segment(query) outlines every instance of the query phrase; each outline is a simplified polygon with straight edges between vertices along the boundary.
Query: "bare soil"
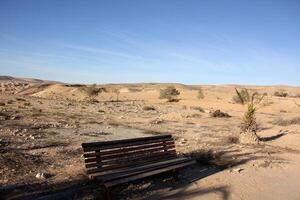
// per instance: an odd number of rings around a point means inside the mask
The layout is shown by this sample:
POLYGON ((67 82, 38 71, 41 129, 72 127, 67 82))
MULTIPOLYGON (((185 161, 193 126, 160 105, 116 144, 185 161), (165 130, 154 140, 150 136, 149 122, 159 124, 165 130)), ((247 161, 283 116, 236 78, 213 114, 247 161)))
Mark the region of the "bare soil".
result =
POLYGON ((283 86, 261 87, 252 86, 247 88, 267 95, 257 112, 258 128, 258 135, 261 141, 257 144, 245 144, 239 142, 241 120, 246 107, 232 101, 235 91, 233 85, 214 86, 191 86, 172 84, 180 91, 179 102, 171 102, 159 98, 159 91, 171 84, 133 84, 97 85, 105 89, 92 100, 87 95, 82 85, 70 85, 26 79, 8 79, 4 77, 0 81, 1 86, 0 103, 0 197, 7 199, 104 199, 104 190, 99 184, 89 181, 85 173, 81 143, 88 142, 140 137, 167 133, 172 134, 175 140, 178 153, 194 157, 198 164, 180 171, 177 178, 172 174, 165 174, 122 185, 113 189, 114 199, 257 199, 300 199, 300 124, 298 119, 300 115, 300 99, 296 97, 300 92, 300 88, 283 86), (218 109, 232 117, 212 117, 210 113, 218 109), (286 91, 289 97, 280 97, 272 95, 277 91, 286 91), (197 99, 199 87, 205 96, 201 99, 197 99), (45 177, 37 178, 37 173, 44 173, 45 177))

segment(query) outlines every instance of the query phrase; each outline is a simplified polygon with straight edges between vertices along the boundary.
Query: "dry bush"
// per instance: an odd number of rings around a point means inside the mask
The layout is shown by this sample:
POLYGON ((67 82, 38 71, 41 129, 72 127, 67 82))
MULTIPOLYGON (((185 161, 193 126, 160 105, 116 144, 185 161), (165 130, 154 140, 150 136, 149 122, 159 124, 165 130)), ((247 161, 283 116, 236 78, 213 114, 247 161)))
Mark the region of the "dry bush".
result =
POLYGON ((218 155, 211 150, 210 150, 200 149, 202 150, 197 150, 190 152, 187 154, 184 155, 192 158, 197 161, 196 162, 200 164, 209 165, 214 164, 214 162, 217 158, 218 155))
POLYGON ((94 99, 100 92, 102 92, 101 88, 97 88, 96 84, 92 84, 91 86, 85 87, 85 91, 88 96, 90 99, 94 99))
POLYGON ((199 106, 191 106, 190 108, 194 110, 200 111, 201 112, 205 112, 203 108, 199 106))
POLYGON ((274 126, 275 125, 283 126, 296 125, 300 125, 300 117, 296 117, 289 119, 284 119, 281 117, 278 118, 273 121, 274 126))
POLYGON ((232 99, 234 103, 244 104, 249 102, 250 98, 250 95, 247 89, 245 88, 244 88, 239 91, 237 90, 239 89, 235 88, 236 94, 232 99))
POLYGON ((0 106, 5 106, 6 104, 4 102, 0 102, 0 106))
POLYGON ((198 91, 198 95, 197 98, 199 99, 203 99, 204 97, 204 95, 202 90, 201 87, 198 91))
POLYGON ((170 102, 175 102, 179 101, 176 97, 181 94, 180 93, 174 86, 168 86, 167 88, 163 89, 160 90, 160 98, 163 99, 167 99, 169 103, 170 102))
POLYGON ((210 116, 212 117, 219 118, 227 118, 232 117, 227 113, 223 112, 219 110, 215 110, 215 111, 210 112, 210 116))
POLYGON ((142 110, 147 111, 151 111, 156 110, 153 106, 144 106, 142 109, 142 110))
POLYGON ((20 97, 19 97, 14 98, 18 101, 27 101, 25 99, 20 97))
POLYGON ((226 143, 232 144, 236 144, 239 143, 239 137, 235 136, 230 136, 226 137, 226 143))
POLYGON ((283 97, 288 97, 288 93, 283 91, 276 91, 275 93, 274 91, 274 96, 283 97))

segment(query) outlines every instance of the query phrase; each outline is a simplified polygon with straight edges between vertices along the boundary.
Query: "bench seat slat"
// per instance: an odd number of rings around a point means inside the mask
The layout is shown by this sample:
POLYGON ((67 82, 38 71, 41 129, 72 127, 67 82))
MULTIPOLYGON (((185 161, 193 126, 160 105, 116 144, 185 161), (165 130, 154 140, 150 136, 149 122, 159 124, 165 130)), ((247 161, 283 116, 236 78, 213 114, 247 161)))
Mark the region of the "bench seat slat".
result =
POLYGON ((136 180, 147 177, 162 173, 169 171, 171 171, 177 169, 197 163, 193 160, 191 161, 190 161, 174 165, 173 165, 163 168, 151 171, 146 172, 144 173, 138 174, 121 179, 119 179, 111 181, 105 182, 104 184, 107 188, 110 187, 120 184, 136 180))
POLYGON ((183 157, 178 157, 180 158, 174 158, 162 161, 136 167, 121 169, 122 170, 108 171, 103 172, 105 173, 98 174, 94 174, 91 176, 96 177, 97 177, 97 180, 100 180, 104 182, 106 181, 124 177, 129 176, 143 172, 152 170, 165 167, 167 166, 181 163, 191 161, 191 159, 183 157))

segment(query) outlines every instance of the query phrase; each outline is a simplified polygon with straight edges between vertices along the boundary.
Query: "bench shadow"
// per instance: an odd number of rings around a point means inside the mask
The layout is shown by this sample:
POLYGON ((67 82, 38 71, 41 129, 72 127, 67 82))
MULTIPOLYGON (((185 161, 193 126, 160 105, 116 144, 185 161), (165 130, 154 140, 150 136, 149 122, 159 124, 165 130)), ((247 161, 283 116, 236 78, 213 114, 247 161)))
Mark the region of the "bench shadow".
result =
MULTIPOLYGON (((230 188, 226 185, 217 185, 209 187, 204 187, 199 184, 199 180, 212 176, 226 169, 233 168, 253 160, 265 159, 267 155, 269 159, 271 157, 265 152, 272 153, 272 162, 283 162, 274 155, 291 150, 276 148, 265 145, 261 146, 242 146, 245 148, 255 149, 250 152, 241 151, 239 146, 222 147, 221 151, 198 150, 182 156, 191 156, 198 162, 195 165, 179 170, 175 173, 166 173, 140 180, 121 185, 112 189, 112 199, 186 199, 197 196, 212 194, 218 194, 224 200, 228 200, 230 193, 230 188), (166 191, 162 193, 159 191, 166 191)), ((105 199, 105 188, 98 183, 90 181, 84 176, 79 180, 68 180, 57 183, 51 183, 52 179, 46 180, 42 182, 17 184, 0 186, 0 199, 15 200, 21 200, 36 199, 40 200, 61 199, 105 199)))
POLYGON ((283 132, 272 136, 266 137, 260 137, 260 140, 266 142, 266 141, 270 141, 275 140, 287 134, 288 133, 283 132))

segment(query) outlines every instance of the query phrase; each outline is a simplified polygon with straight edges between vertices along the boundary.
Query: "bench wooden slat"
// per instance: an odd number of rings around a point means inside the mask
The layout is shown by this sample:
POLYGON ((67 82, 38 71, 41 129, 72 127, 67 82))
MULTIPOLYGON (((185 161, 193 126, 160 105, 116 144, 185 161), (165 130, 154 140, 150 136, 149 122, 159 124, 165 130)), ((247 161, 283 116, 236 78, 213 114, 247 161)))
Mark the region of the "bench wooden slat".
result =
POLYGON ((105 171, 105 173, 99 174, 94 174, 93 177, 96 177, 98 181, 99 180, 104 181, 102 182, 107 181, 124 177, 130 176, 148 171, 161 168, 166 167, 170 165, 180 164, 181 163, 191 161, 191 159, 183 157, 179 158, 177 158, 166 160, 159 162, 154 163, 136 167, 130 168, 126 168, 121 170, 109 171, 105 171))
POLYGON ((171 145, 173 146, 169 146, 165 147, 163 146, 159 148, 157 148, 149 149, 141 151, 127 152, 126 152, 122 154, 118 154, 103 156, 96 158, 98 157, 89 158, 85 159, 85 162, 88 163, 100 161, 105 162, 107 160, 115 159, 130 158, 132 156, 142 155, 146 155, 150 153, 160 152, 164 151, 167 152, 175 149, 175 145, 171 145))
POLYGON ((125 158, 120 159, 116 160, 103 161, 103 163, 100 157, 99 160, 100 162, 86 164, 86 168, 99 167, 103 166, 103 165, 120 164, 128 162, 134 162, 142 159, 150 159, 156 157, 160 157, 165 155, 169 155, 173 154, 176 155, 176 151, 174 150, 170 150, 172 151, 161 152, 153 153, 149 155, 145 156, 146 155, 138 156, 134 157, 129 159, 125 158))
POLYGON ((165 172, 170 171, 177 169, 197 163, 193 160, 191 161, 175 165, 170 166, 165 168, 154 170, 132 176, 127 177, 122 179, 112 180, 114 181, 105 182, 104 184, 107 188, 120 184, 136 180, 147 177, 151 176, 165 172))
POLYGON ((85 148, 85 147, 102 146, 106 146, 114 144, 120 144, 133 143, 142 141, 146 141, 160 139, 165 139, 172 138, 172 136, 170 135, 160 135, 156 136, 146 137, 136 138, 124 139, 120 140, 104 141, 100 142, 86 143, 82 143, 82 147, 85 148))
POLYGON ((120 154, 122 153, 136 151, 150 149, 158 147, 166 146, 168 147, 170 146, 175 148, 175 146, 174 141, 168 141, 164 143, 163 142, 159 143, 151 144, 149 146, 149 144, 141 146, 129 147, 124 147, 117 149, 110 150, 97 152, 92 151, 92 153, 85 153, 84 156, 86 158, 94 157, 99 156, 104 156, 109 155, 120 154))
POLYGON ((157 139, 154 139, 142 141, 133 142, 131 143, 127 142, 125 146, 123 143, 119 143, 107 145, 91 146, 83 147, 83 151, 85 152, 101 150, 110 149, 120 148, 126 146, 137 146, 141 145, 142 146, 146 144, 157 143, 170 141, 174 141, 173 140, 172 138, 161 138, 157 139))
POLYGON ((172 154, 174 155, 167 155, 163 157, 156 157, 151 159, 143 160, 133 162, 123 163, 125 164, 113 165, 106 166, 99 168, 91 168, 87 170, 87 174, 91 174, 101 172, 108 170, 121 169, 128 167, 132 167, 139 166, 146 164, 152 163, 154 162, 158 162, 170 159, 176 158, 176 155, 172 154))

